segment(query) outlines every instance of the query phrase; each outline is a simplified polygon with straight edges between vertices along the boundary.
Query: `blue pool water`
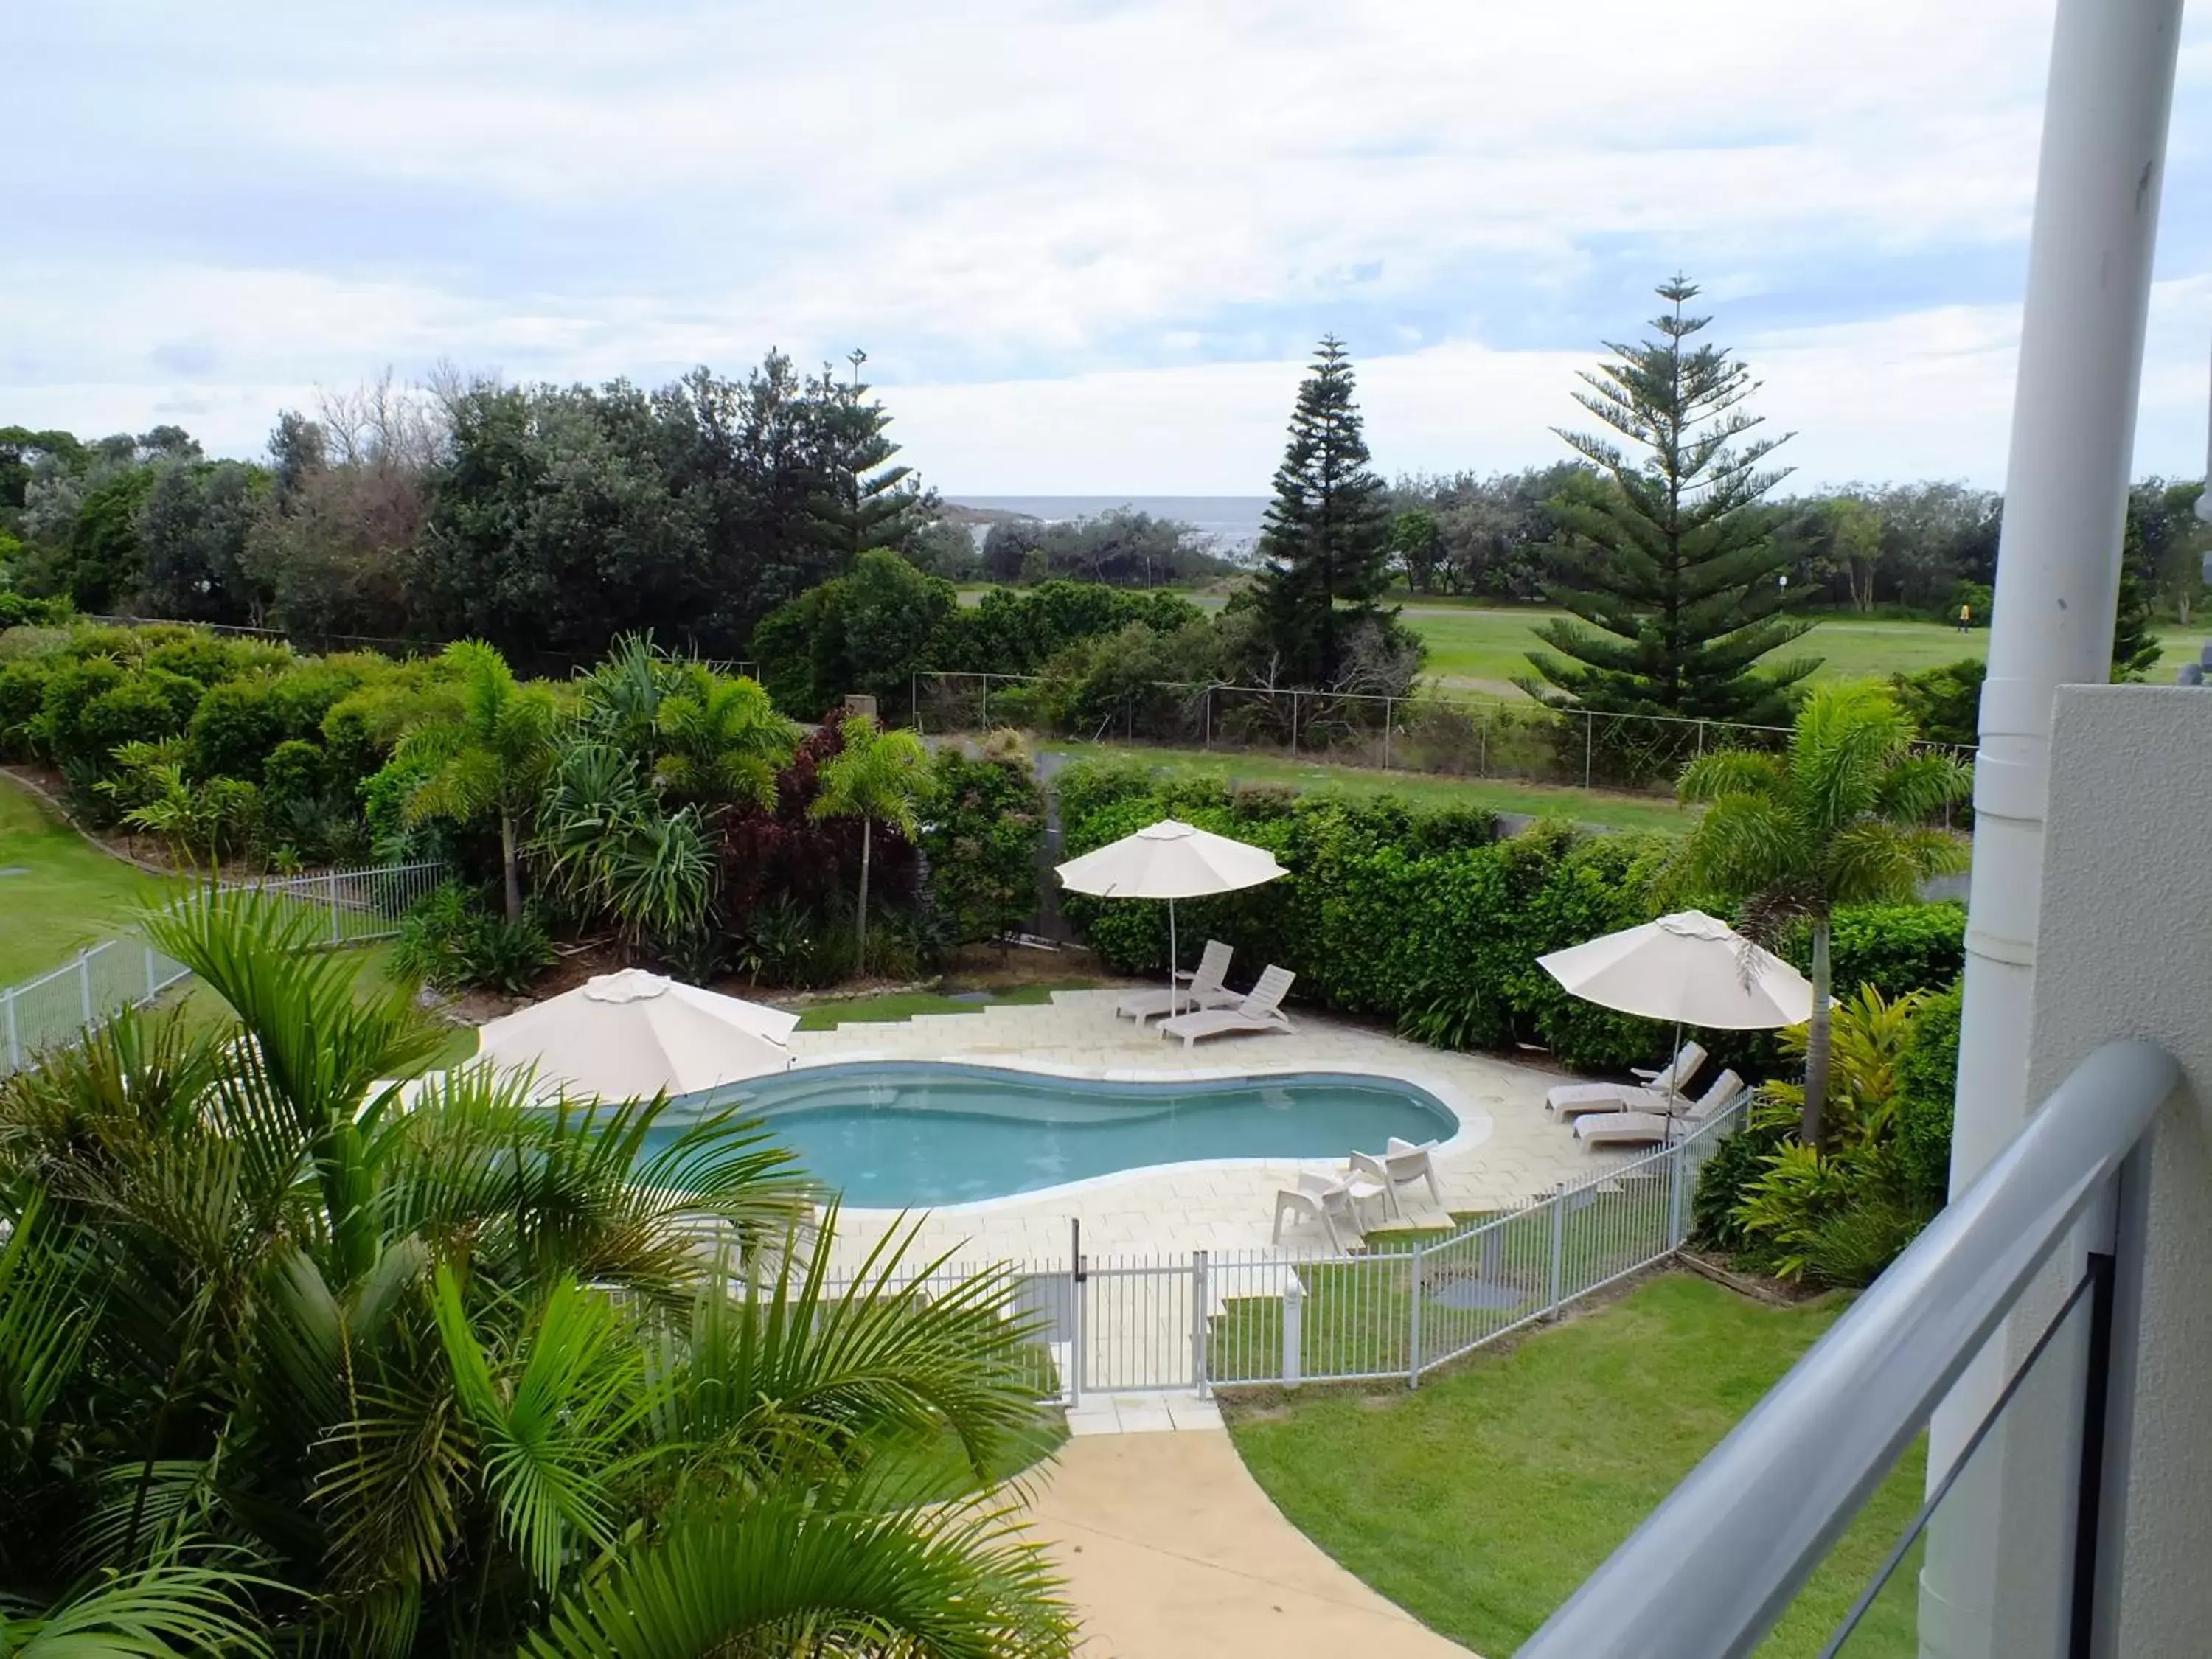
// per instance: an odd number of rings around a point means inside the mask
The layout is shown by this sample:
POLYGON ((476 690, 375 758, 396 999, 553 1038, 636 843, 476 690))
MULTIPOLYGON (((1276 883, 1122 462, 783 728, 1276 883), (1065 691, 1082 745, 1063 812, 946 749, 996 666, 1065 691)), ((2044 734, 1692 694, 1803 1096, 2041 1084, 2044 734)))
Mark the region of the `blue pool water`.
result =
MULTIPOLYGON (((716 1094, 710 1106, 760 1116, 815 1176, 854 1206, 903 1208, 959 1203, 1031 1191, 1133 1168, 1194 1160, 1260 1158, 1343 1159, 1354 1148, 1380 1152, 1391 1135, 1413 1141, 1448 1139, 1457 1131, 1457 1118, 1431 1094, 1408 1085, 1346 1074, 1320 1073, 1158 1084, 1094 1081, 961 1065, 902 1061, 799 1069, 716 1094)), ((697 1111, 679 1102, 653 1131, 665 1145, 697 1111)))

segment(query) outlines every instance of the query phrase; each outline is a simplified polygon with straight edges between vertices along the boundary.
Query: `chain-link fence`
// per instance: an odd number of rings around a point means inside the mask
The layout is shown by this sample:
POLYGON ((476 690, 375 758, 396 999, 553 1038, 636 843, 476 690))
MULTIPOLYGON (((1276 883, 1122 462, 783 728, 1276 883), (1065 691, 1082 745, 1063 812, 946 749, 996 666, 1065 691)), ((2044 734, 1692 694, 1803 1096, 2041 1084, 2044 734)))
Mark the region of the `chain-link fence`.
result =
MULTIPOLYGON (((1205 683, 1139 682, 1071 700, 1054 684, 1035 676, 917 672, 910 684, 910 720, 925 734, 974 734, 1006 726, 1078 741, 1154 744, 1462 777, 1516 779, 1553 785, 1667 793, 1688 763, 1717 748, 1778 750, 1789 743, 1789 727, 1652 714, 1608 714, 1481 694, 1425 689, 1406 696, 1205 683)), ((1923 746, 1971 762, 1972 750, 1947 745, 1923 746)))
MULTIPOLYGON (((105 940, 51 971, 0 990, 0 1076, 20 1069, 44 1050, 73 1045, 85 1031, 128 1008, 147 1006, 192 975, 140 934, 105 940)), ((400 918, 445 878, 445 866, 434 862, 333 870, 314 874, 225 883, 226 890, 252 890, 270 896, 273 904, 303 917, 303 929, 317 945, 332 948, 368 943, 396 935, 400 918)))

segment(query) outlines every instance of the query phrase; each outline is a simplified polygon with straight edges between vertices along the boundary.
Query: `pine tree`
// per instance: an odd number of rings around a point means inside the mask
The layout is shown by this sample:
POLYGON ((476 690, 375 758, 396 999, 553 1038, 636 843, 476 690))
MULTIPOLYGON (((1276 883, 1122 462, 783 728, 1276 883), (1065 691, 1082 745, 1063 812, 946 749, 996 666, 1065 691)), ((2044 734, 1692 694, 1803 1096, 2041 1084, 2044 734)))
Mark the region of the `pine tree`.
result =
POLYGON ((2142 524, 2132 501, 2124 524, 2109 677, 2114 684, 2144 681, 2161 656, 2162 645, 2151 631, 2152 612, 2148 588, 2142 575, 2144 540, 2142 524))
POLYGON ((1291 684, 1334 686, 1338 681, 1352 634, 1363 624, 1389 625, 1396 614, 1376 605, 1389 580, 1389 520, 1382 478, 1370 469, 1354 390, 1354 371, 1341 340, 1326 336, 1298 394, 1284 460, 1278 471, 1259 550, 1266 562, 1256 592, 1260 615, 1279 678, 1291 684))
POLYGON ((810 512, 817 538, 838 555, 838 574, 848 573, 860 551, 878 547, 901 550, 938 514, 935 491, 923 489, 910 467, 892 463, 901 447, 885 434, 891 418, 881 403, 867 398, 871 387, 858 378, 865 351, 850 353, 851 377, 839 384, 827 368, 808 390, 817 400, 826 483, 811 501, 810 512))
POLYGON ((1812 623, 1778 616, 1786 592, 1778 580, 1794 555, 1774 542, 1761 498, 1787 474, 1759 465, 1787 436, 1734 442, 1761 421, 1741 406, 1756 388, 1747 368, 1723 348, 1688 343, 1711 319, 1685 315, 1683 307, 1699 289, 1679 276, 1656 290, 1672 307, 1652 322, 1662 337, 1634 347, 1607 342, 1618 359, 1584 374, 1576 399, 1631 447, 1627 453, 1607 435, 1559 431, 1559 435, 1595 468, 1554 498, 1552 508, 1570 532, 1592 546, 1588 558, 1549 583, 1550 596, 1581 622, 1554 620, 1534 630, 1553 651, 1529 653, 1535 673, 1520 683, 1534 696, 1591 708, 1787 725, 1795 700, 1792 689, 1819 665, 1802 658, 1756 669, 1761 657, 1806 633, 1812 623))

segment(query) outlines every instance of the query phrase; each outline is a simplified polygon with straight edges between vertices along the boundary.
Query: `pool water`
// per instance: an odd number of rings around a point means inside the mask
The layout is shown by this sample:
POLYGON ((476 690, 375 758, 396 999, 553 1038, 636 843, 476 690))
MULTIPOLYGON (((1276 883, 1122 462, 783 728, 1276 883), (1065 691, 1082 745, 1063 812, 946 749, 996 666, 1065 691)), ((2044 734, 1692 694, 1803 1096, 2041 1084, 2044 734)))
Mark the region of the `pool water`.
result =
POLYGON ((1354 1075, 1318 1073, 1157 1084, 1097 1081, 940 1062, 862 1063, 805 1068, 719 1091, 702 1107, 676 1103, 652 1132, 663 1146, 702 1110, 733 1108, 762 1118, 811 1173, 854 1206, 899 1208, 947 1205, 1025 1193, 1127 1170, 1199 1159, 1344 1158, 1355 1148, 1380 1153, 1392 1135, 1413 1142, 1447 1139, 1457 1132, 1457 1117, 1431 1095, 1410 1085, 1354 1075))

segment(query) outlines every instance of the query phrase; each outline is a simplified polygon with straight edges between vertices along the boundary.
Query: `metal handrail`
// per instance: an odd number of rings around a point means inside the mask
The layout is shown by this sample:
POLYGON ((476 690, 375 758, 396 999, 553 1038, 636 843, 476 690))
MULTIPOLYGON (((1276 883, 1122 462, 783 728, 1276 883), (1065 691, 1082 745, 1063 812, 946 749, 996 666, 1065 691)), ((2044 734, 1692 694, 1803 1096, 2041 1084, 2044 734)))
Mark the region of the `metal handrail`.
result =
POLYGON ((1522 1659, 1738 1659, 1762 1639, 2081 1215, 2115 1176, 2181 1078, 2177 1062, 2149 1042, 2124 1040, 2101 1047, 2081 1063, 2000 1154, 1519 1651, 1522 1659))

